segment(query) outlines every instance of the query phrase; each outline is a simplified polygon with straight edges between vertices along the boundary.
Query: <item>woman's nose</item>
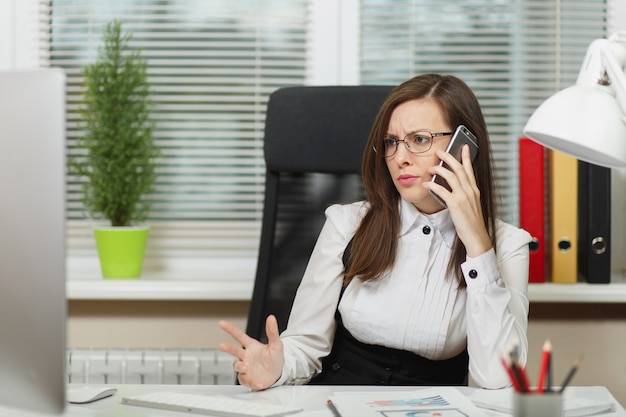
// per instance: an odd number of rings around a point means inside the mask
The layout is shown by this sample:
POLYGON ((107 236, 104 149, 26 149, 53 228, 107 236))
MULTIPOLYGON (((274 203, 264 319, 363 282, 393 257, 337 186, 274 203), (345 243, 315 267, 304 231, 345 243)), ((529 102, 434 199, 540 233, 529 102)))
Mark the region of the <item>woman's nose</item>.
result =
POLYGON ((409 162, 411 154, 408 149, 405 142, 404 141, 398 143, 396 151, 393 157, 395 161, 399 164, 403 164, 409 162))

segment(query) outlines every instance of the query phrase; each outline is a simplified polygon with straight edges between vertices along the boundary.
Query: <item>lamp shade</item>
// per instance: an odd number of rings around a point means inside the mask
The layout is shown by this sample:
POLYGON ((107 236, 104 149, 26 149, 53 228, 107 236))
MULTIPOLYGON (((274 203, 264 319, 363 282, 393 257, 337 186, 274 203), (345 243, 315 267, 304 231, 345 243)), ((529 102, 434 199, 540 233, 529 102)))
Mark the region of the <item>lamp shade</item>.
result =
POLYGON ((626 127, 622 120, 622 114, 611 88, 600 85, 587 85, 578 84, 559 91, 538 107, 528 121, 523 131, 526 136, 547 147, 573 156, 578 159, 599 165, 611 167, 626 167, 626 127))

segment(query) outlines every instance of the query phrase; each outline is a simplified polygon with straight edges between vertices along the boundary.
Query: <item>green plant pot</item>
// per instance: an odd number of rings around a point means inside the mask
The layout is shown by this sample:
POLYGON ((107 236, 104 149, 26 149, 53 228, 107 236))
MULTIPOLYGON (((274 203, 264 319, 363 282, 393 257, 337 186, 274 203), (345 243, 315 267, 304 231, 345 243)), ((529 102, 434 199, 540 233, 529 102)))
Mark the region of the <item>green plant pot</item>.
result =
POLYGON ((149 227, 105 227, 94 229, 94 233, 103 277, 110 279, 124 279, 139 278, 142 270, 146 244, 149 231, 149 227))

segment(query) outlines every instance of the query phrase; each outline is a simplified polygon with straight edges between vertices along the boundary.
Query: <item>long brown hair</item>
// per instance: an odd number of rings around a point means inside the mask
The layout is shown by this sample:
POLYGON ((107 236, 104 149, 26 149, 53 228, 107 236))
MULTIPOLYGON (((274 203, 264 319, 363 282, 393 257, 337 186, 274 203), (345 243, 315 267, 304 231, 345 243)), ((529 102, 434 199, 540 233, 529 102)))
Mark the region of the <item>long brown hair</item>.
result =
MULTIPOLYGON (((373 124, 364 152, 362 162, 362 172, 364 187, 370 207, 361 222, 354 236, 350 257, 350 266, 345 276, 345 284, 355 277, 365 281, 376 279, 386 270, 392 266, 395 260, 400 228, 399 200, 400 196, 389 174, 385 159, 375 154, 373 147, 381 149, 383 138, 387 131, 391 115, 397 106, 407 101, 418 99, 428 99, 437 103, 447 124, 453 129, 462 124, 475 134, 478 140, 479 151, 473 165, 478 187, 480 191, 483 219, 495 250, 495 226, 496 212, 495 191, 490 146, 486 124, 478 100, 470 88, 461 79, 449 75, 425 74, 413 78, 396 87, 385 100, 373 124)), ((453 275, 462 287, 466 286, 460 267, 466 257, 466 249, 457 236, 453 246, 453 252, 447 267, 448 275, 453 275)))

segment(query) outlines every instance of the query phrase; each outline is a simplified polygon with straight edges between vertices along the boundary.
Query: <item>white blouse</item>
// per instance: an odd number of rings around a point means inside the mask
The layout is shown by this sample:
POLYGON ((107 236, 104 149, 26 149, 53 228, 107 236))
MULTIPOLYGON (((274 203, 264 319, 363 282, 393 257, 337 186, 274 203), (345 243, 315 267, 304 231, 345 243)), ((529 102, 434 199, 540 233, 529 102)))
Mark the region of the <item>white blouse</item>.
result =
MULTIPOLYGON (((530 234, 505 222, 497 221, 496 239, 498 252, 491 250, 475 258, 468 257, 461 267, 467 284, 467 289, 459 289, 455 277, 445 276, 456 232, 447 209, 431 215, 422 214, 411 204, 401 200, 401 232, 394 267, 375 281, 363 282, 356 277, 346 288, 339 307, 344 325, 356 339, 362 342, 411 351, 427 358, 436 360, 454 357, 467 347, 469 356, 469 371, 474 383, 486 388, 500 388, 510 383, 499 359, 515 340, 519 343, 520 360, 525 364, 527 352, 526 330, 529 304, 527 293, 530 234)), ((334 318, 343 279, 342 255, 367 208, 367 203, 361 202, 347 205, 333 205, 326 210, 327 220, 321 232, 296 295, 287 328, 280 336, 284 344, 285 360, 282 376, 276 384, 304 384, 321 371, 321 359, 330 354, 336 325, 334 318)))

